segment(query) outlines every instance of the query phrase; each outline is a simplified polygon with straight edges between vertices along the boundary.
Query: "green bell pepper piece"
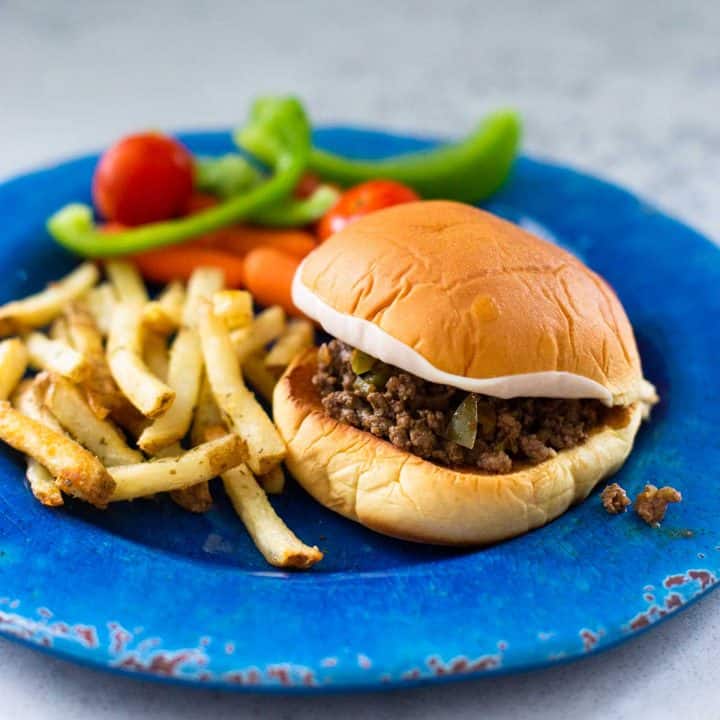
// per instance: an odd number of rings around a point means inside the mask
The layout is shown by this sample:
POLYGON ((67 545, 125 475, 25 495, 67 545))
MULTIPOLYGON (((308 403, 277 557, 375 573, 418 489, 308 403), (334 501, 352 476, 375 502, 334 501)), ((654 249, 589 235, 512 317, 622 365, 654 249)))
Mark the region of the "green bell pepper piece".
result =
POLYGON ((195 187, 198 191, 208 193, 226 199, 248 191, 261 182, 263 177, 259 170, 252 165, 246 158, 236 153, 229 153, 218 157, 197 157, 194 162, 195 168, 195 187))
POLYGON ((390 179, 409 185, 424 198, 440 198, 472 203, 479 202, 497 190, 507 178, 516 155, 521 135, 521 123, 518 115, 510 109, 493 113, 483 120, 474 132, 461 142, 425 151, 378 160, 358 160, 346 158, 314 148, 310 157, 309 167, 325 181, 350 186, 373 179, 390 179))
POLYGON ((273 170, 272 177, 247 193, 232 198, 212 208, 182 219, 149 224, 111 234, 104 234, 95 227, 90 206, 72 203, 54 214, 47 222, 48 231, 56 241, 70 250, 88 257, 103 257, 127 254, 175 244, 247 219, 253 212, 278 202, 292 193, 307 165, 311 146, 309 122, 299 101, 293 98, 270 98, 257 100, 251 111, 248 123, 236 133, 236 141, 249 153, 259 158, 273 170))
POLYGON ((478 426, 478 409, 477 396, 470 393, 465 398, 460 404, 451 417, 448 427, 447 434, 448 439, 468 449, 472 449, 476 442, 478 426))

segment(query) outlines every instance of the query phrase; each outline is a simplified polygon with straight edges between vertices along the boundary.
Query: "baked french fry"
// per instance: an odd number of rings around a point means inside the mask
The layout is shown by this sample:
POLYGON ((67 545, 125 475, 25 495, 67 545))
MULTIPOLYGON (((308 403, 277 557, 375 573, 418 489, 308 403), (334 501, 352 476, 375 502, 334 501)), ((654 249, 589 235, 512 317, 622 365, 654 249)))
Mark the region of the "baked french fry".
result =
POLYGON ((182 325, 182 314, 186 296, 184 285, 177 280, 167 285, 157 298, 149 302, 144 306, 143 321, 145 327, 155 332, 166 335, 175 331, 182 325))
MULTIPOLYGON (((184 437, 191 425, 195 405, 197 401, 203 370, 203 356, 199 337, 195 328, 195 315, 198 302, 206 296, 207 290, 206 282, 193 281, 194 274, 190 281, 186 304, 189 309, 186 314, 183 308, 183 323, 173 342, 170 354, 166 380, 168 385, 175 393, 175 399, 167 411, 144 430, 138 441, 139 446, 146 452, 152 454, 184 437)), ((208 277, 220 280, 216 273, 208 277)))
POLYGON ((78 388, 60 376, 49 374, 44 380, 44 403, 61 424, 77 441, 96 455, 106 467, 142 462, 144 458, 141 453, 129 447, 121 433, 111 422, 98 418, 86 402, 78 388))
POLYGON ((267 472, 284 459, 286 450, 284 443, 275 426, 244 383, 237 358, 227 329, 221 319, 215 316, 209 303, 200 304, 198 315, 199 329, 207 376, 217 404, 235 432, 248 443, 248 463, 252 471, 261 474, 267 472))
POLYGON ((180 489, 171 491, 170 494, 172 500, 184 509, 194 513, 203 513, 208 511, 212 507, 213 501, 208 482, 204 481, 180 489))
POLYGON ((271 403, 274 389, 278 379, 268 368, 265 363, 265 351, 261 350, 248 356, 243 363, 242 369, 245 377, 252 387, 254 391, 260 395, 266 402, 271 403))
POLYGON ((282 465, 278 465, 267 473, 257 478, 258 482, 265 492, 269 494, 282 494, 285 486, 285 476, 282 465))
POLYGON ((115 481, 116 486, 110 501, 128 500, 159 492, 167 492, 208 480, 243 462, 247 455, 246 445, 236 434, 228 433, 222 437, 202 444, 176 457, 171 457, 135 464, 110 468, 109 472, 115 481))
POLYGON ((157 332, 146 330, 143 334, 143 361, 152 374, 163 382, 166 382, 169 368, 169 349, 166 336, 157 332))
POLYGON ((299 352, 313 345, 314 341, 314 330, 312 325, 309 321, 301 319, 294 319, 289 322, 285 330, 269 351, 265 359, 265 364, 273 373, 281 374, 299 352))
POLYGON ((253 320, 253 305, 252 296, 249 292, 240 290, 225 290, 214 293, 212 299, 214 312, 216 316, 222 318, 229 330, 247 327, 253 320))
POLYGON ((53 320, 48 330, 48 337, 52 340, 60 341, 72 347, 73 345, 70 337, 66 319, 64 316, 60 315, 53 320))
POLYGON ((290 530, 276 513, 269 502, 265 492, 260 487, 247 466, 243 464, 222 474, 223 484, 235 510, 244 524, 253 541, 268 563, 276 567, 304 569, 308 569, 323 558, 323 553, 316 547, 307 546, 290 530))
POLYGON ((89 367, 89 371, 82 384, 89 405, 98 418, 103 419, 114 409, 124 408, 128 403, 112 377, 105 354, 102 334, 86 304, 80 300, 69 304, 62 319, 66 322, 67 332, 71 345, 83 355, 89 367))
POLYGON ((28 352, 23 342, 17 338, 13 338, 0 341, 0 400, 6 399, 11 395, 23 376, 27 367, 28 361, 28 352))
POLYGON ((141 276, 136 267, 132 263, 122 260, 108 260, 105 264, 105 270, 118 302, 139 304, 144 306, 149 300, 147 290, 141 276))
POLYGON ((13 408, 8 401, 0 401, 0 439, 17 450, 34 458, 50 472, 62 491, 85 500, 100 508, 105 506, 114 489, 114 481, 100 461, 88 451, 73 440, 35 420, 29 418, 13 408))
POLYGON ((80 296, 92 287, 97 281, 99 272, 93 263, 84 263, 60 281, 51 284, 43 291, 20 300, 11 302, 0 307, 0 336, 18 334, 47 325, 58 315, 62 312, 65 304, 80 296))
POLYGON ((263 349, 267 345, 281 335, 285 328, 285 312, 280 306, 273 306, 261 312, 249 326, 231 332, 231 339, 238 358, 242 364, 248 356, 263 349))
POLYGON ((209 436, 216 437, 228 432, 222 414, 215 401, 207 376, 204 373, 193 419, 190 438, 193 446, 201 444, 207 440, 209 436))
POLYGON ((115 308, 107 345, 107 359, 113 378, 128 400, 144 415, 151 418, 156 417, 166 411, 175 398, 175 392, 152 373, 144 363, 142 357, 142 304, 134 302, 119 302, 115 308))
MULTIPOLYGON (((207 440, 222 436, 228 432, 219 409, 216 404, 206 377, 203 375, 193 418, 191 433, 191 442, 193 446, 199 445, 207 440)), ((171 498, 182 507, 193 512, 206 512, 212 505, 212 498, 207 480, 176 491, 171 492, 171 498)))
POLYGON ((38 462, 34 457, 26 456, 26 478, 34 497, 42 504, 49 507, 58 507, 64 504, 61 492, 52 476, 45 467, 38 462))
POLYGON ((193 327, 197 327, 197 314, 200 304, 211 300, 215 293, 221 291, 224 286, 224 273, 220 269, 212 267, 198 267, 193 272, 188 281, 187 298, 183 312, 183 324, 193 327))
MULTIPOLYGON (((42 404, 39 395, 36 381, 28 379, 21 382, 13 396, 13 404, 18 411, 30 418, 35 420, 60 433, 64 433, 58 422, 42 404)), ((25 456, 27 465, 26 472, 26 478, 34 497, 44 505, 52 507, 62 506, 64 502, 59 487, 50 473, 33 457, 25 456)))
POLYGON ((87 292, 83 297, 89 311, 93 317, 98 328, 105 338, 109 333, 113 312, 116 301, 114 290, 109 283, 102 283, 87 292))
POLYGON ((167 378, 167 384, 175 392, 175 398, 172 404, 164 414, 154 420, 143 432, 138 441, 139 446, 146 452, 153 454, 162 448, 184 437, 190 426, 200 384, 203 366, 203 358, 199 339, 195 330, 184 326, 178 333, 171 348, 167 378))
POLYGON ((88 375, 90 369, 84 355, 71 347, 67 344, 58 340, 51 340, 43 334, 38 332, 33 332, 24 337, 30 364, 34 369, 51 371, 68 378, 74 382, 82 382, 88 375))

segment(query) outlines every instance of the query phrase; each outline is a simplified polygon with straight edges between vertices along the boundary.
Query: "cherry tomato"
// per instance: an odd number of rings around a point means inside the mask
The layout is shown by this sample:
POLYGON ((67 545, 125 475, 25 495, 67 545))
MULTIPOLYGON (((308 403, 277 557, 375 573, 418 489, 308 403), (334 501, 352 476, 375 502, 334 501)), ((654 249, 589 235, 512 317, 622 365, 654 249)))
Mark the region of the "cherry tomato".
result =
POLYGON ((105 219, 131 226, 163 220, 178 216, 185 211, 193 190, 193 161, 189 151, 176 140, 157 132, 151 132, 128 136, 122 139, 105 152, 98 163, 93 180, 93 198, 97 209, 105 219))
POLYGON ((383 208, 403 203, 417 201, 421 198, 410 188, 398 182, 387 180, 373 180, 361 184, 349 189, 341 196, 339 200, 320 220, 317 229, 318 237, 323 240, 344 228, 349 223, 362 216, 383 208))

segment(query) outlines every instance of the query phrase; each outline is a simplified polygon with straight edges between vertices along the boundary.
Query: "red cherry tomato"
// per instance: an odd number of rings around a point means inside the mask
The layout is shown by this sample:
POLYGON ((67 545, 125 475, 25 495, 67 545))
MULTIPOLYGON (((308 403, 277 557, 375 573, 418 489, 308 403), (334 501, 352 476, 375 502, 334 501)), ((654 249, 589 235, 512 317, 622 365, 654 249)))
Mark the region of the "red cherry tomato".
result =
POLYGON ((105 152, 98 163, 93 180, 93 197, 97 210, 106 220, 131 226, 163 220, 178 216, 185 211, 193 190, 193 161, 189 151, 177 141, 160 133, 151 132, 128 136, 122 139, 105 152))
POLYGON ((317 229, 318 237, 323 240, 344 228, 349 223, 362 216, 380 209, 403 203, 417 201, 421 198, 410 188, 400 183, 389 180, 373 180, 361 184, 349 189, 341 196, 339 200, 320 220, 317 229))

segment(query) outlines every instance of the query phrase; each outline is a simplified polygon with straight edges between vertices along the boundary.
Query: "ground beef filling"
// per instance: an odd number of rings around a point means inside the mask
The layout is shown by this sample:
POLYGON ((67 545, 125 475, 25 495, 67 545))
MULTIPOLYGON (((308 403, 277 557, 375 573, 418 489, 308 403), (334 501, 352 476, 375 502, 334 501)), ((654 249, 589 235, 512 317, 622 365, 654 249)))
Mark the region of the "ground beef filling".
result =
POLYGON ((602 422, 607 408, 595 400, 570 400, 543 398, 517 398, 508 401, 478 394, 478 431, 474 447, 466 448, 446 438, 448 423, 458 406, 467 395, 465 391, 425 381, 394 367, 383 365, 381 374, 373 367, 374 376, 382 375, 384 383, 380 388, 363 380, 373 374, 356 375, 351 366, 352 348, 336 339, 319 348, 317 369, 312 381, 321 396, 324 409, 332 417, 384 439, 404 450, 426 459, 449 466, 472 466, 489 473, 507 473, 517 465, 538 463, 556 455, 557 451, 573 447, 585 441, 590 431, 602 422))

